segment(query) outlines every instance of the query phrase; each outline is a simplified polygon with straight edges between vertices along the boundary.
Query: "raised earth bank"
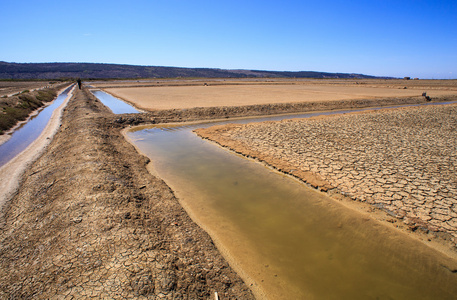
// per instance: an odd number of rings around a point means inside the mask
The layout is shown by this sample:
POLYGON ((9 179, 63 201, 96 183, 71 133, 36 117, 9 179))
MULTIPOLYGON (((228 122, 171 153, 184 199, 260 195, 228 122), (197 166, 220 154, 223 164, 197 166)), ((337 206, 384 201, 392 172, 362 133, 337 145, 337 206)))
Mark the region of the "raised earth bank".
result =
POLYGON ((63 83, 54 86, 32 91, 26 89, 21 92, 11 96, 3 95, 5 96, 0 97, 0 134, 2 134, 13 127, 18 123, 25 120, 34 112, 38 109, 56 98, 60 90, 69 85, 68 83, 63 83))
POLYGON ((44 153, 24 174, 20 188, 14 197, 3 207, 0 226, 0 298, 49 299, 55 298, 76 299, 92 297, 118 299, 150 297, 169 299, 213 299, 215 291, 224 299, 253 299, 252 293, 227 263, 215 247, 208 235, 191 220, 180 205, 170 189, 162 180, 151 175, 146 168, 148 159, 138 154, 132 145, 128 143, 120 133, 123 127, 115 116, 86 90, 77 90, 63 113, 61 127, 44 153))
MULTIPOLYGON (((418 104, 431 103, 424 97, 402 97, 375 99, 361 99, 353 100, 321 101, 290 103, 266 104, 239 106, 199 107, 184 109, 169 109, 153 111, 143 114, 131 114, 126 117, 119 118, 118 122, 136 125, 144 123, 153 124, 173 122, 194 121, 239 117, 272 115, 277 114, 288 114, 300 112, 330 111, 333 110, 346 110, 362 108, 418 104)), ((431 102, 445 102, 457 100, 457 95, 434 97, 431 102)))

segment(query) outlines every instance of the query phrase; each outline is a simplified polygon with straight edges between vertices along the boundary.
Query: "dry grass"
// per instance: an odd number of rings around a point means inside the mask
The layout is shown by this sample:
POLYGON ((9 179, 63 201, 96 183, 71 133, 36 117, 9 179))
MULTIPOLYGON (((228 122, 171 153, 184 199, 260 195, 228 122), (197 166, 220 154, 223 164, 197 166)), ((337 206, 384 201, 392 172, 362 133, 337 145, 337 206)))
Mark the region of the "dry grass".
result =
POLYGON ((51 86, 50 82, 46 81, 0 81, 0 97, 2 96, 16 94, 14 93, 19 93, 25 90, 32 90, 42 88, 46 86, 51 86))

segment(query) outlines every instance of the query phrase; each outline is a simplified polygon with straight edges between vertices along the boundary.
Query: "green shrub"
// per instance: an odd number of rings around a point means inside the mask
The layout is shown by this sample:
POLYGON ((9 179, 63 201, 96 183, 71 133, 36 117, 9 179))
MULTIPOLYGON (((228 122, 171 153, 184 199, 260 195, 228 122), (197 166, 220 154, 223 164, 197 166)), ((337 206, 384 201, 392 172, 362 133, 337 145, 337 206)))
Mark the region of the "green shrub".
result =
POLYGON ((35 97, 29 94, 23 94, 18 97, 18 98, 24 102, 28 102, 32 108, 37 108, 44 105, 43 104, 42 101, 41 101, 35 97))
POLYGON ((9 129, 14 126, 17 122, 17 119, 11 115, 5 114, 0 114, 0 130, 5 131, 9 129))
POLYGON ((48 102, 53 100, 57 95, 58 94, 54 91, 56 90, 39 90, 37 94, 36 99, 37 99, 43 102, 48 102))
POLYGON ((7 107, 5 108, 6 116, 9 116, 13 118, 21 121, 26 119, 29 113, 29 110, 25 110, 20 108, 14 107, 7 107))

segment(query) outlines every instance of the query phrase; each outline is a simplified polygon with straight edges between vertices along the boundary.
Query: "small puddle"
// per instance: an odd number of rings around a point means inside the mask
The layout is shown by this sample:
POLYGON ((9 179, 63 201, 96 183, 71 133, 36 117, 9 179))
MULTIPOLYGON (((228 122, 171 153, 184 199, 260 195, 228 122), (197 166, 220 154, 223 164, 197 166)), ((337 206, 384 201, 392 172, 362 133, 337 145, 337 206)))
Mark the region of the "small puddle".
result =
POLYGON ((139 111, 131 105, 105 92, 98 90, 93 90, 92 93, 106 106, 115 114, 137 113, 142 113, 139 111))
MULTIPOLYGON (((316 191, 293 179, 201 139, 193 133, 193 129, 227 123, 244 123, 316 116, 323 113, 304 114, 191 125, 139 127, 126 133, 136 146, 151 159, 155 170, 176 193, 181 202, 193 219, 209 233, 237 271, 243 274, 247 284, 255 288, 259 286, 269 299, 454 299, 457 292, 457 275, 448 270, 457 268, 454 262, 432 249, 400 232, 390 229, 351 210, 342 206, 325 195, 316 191)), ((343 113, 339 111, 325 114, 343 113)))
POLYGON ((4 165, 17 155, 28 147, 42 132, 48 123, 55 109, 60 106, 67 97, 69 92, 74 87, 72 85, 64 90, 51 104, 40 109, 38 114, 30 118, 28 122, 24 123, 11 133, 11 138, 1 145, 0 146, 0 167, 4 165))

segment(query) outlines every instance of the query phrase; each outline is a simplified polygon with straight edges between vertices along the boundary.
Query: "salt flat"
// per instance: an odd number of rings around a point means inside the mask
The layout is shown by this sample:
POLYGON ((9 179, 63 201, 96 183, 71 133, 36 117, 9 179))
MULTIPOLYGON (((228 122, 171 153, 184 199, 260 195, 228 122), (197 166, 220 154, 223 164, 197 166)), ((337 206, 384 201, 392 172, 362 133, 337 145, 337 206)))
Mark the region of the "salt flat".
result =
POLYGON ((184 83, 169 82, 167 86, 161 82, 157 82, 152 85, 142 84, 138 86, 132 83, 102 88, 106 91, 133 104, 139 108, 146 110, 185 109, 197 107, 240 106, 279 103, 320 102, 337 100, 358 99, 368 99, 400 97, 414 97, 421 96, 424 91, 430 98, 457 94, 457 85, 440 84, 425 82, 418 84, 420 81, 343 81, 307 81, 279 80, 281 81, 263 82, 217 82, 213 81, 203 82, 195 81, 184 83))

